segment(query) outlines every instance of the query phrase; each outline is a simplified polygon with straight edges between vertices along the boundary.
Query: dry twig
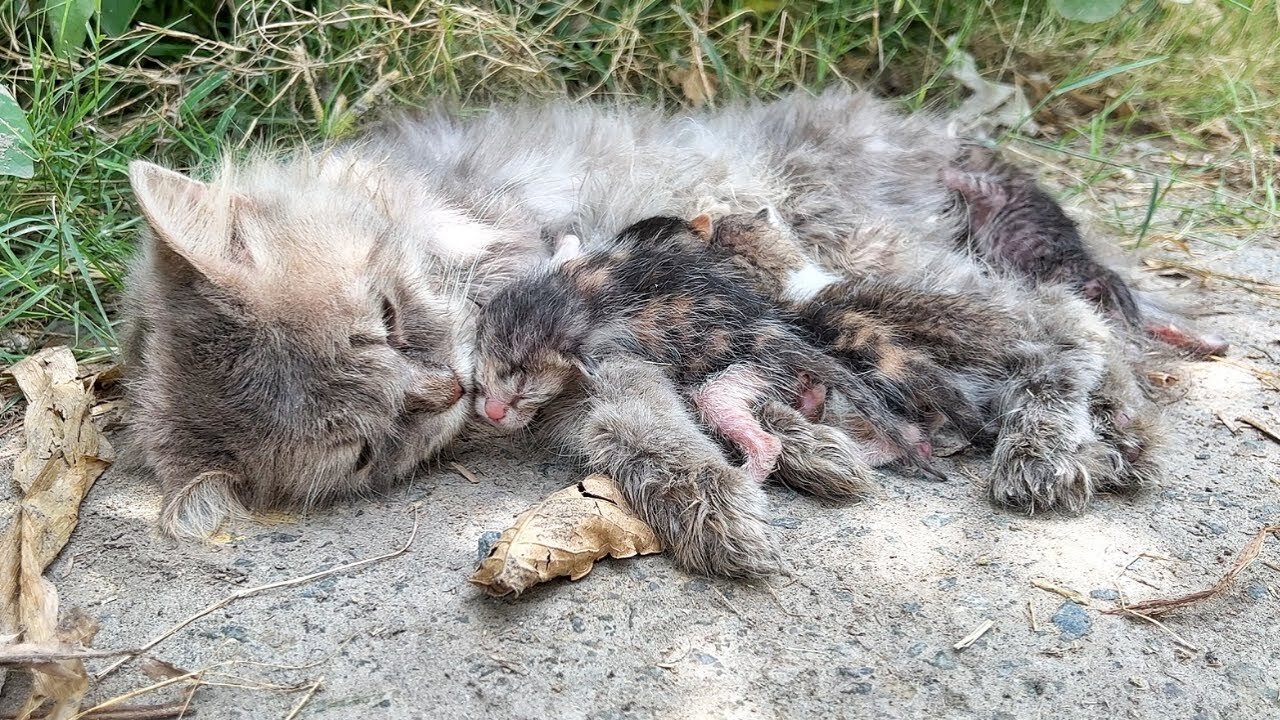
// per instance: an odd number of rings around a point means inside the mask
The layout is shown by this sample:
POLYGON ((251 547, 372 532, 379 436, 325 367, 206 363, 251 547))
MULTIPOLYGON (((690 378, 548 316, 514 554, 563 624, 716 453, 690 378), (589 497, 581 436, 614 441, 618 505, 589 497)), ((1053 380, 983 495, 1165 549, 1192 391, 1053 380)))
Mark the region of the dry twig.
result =
POLYGON ((400 548, 384 554, 301 576, 245 589, 227 596, 185 619, 151 640, 132 654, 128 655, 95 674, 95 679, 100 681, 139 654, 146 652, 194 622, 238 600, 272 590, 302 585, 322 578, 361 568, 398 557, 406 553, 414 542, 418 529, 418 514, 415 507, 413 527, 407 540, 400 548))
POLYGON ((1275 534, 1280 538, 1280 525, 1270 525, 1260 529, 1239 554, 1235 563, 1219 581, 1209 588, 1174 598, 1153 599, 1130 605, 1126 605, 1102 611, 1109 614, 1120 614, 1125 613, 1142 617, 1150 621, 1152 616, 1161 615, 1186 606, 1193 605, 1220 595, 1240 573, 1257 558, 1268 535, 1275 534))

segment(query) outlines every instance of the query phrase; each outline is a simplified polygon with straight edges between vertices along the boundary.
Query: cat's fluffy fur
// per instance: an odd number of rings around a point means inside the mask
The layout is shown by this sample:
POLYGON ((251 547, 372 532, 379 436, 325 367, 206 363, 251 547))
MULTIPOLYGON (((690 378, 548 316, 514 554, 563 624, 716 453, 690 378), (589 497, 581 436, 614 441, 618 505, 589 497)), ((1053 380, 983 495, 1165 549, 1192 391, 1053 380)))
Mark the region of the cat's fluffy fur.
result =
MULTIPOLYGON (((497 110, 466 120, 445 113, 416 115, 341 148, 222 169, 206 183, 141 162, 131 167, 131 180, 150 229, 129 282, 133 326, 129 343, 135 458, 157 475, 166 495, 161 524, 172 532, 206 534, 235 507, 310 503, 411 474, 462 431, 470 401, 455 401, 457 382, 470 389, 473 306, 531 263, 550 256, 549 240, 573 231, 588 244, 605 242, 629 223, 655 214, 691 217, 711 205, 731 211, 777 206, 811 253, 829 267, 892 275, 943 262, 957 278, 983 275, 983 261, 952 251, 967 219, 938 175, 958 153, 958 146, 927 115, 901 116, 867 95, 837 89, 816 97, 798 94, 770 103, 743 103, 705 114, 672 116, 646 109, 567 104, 497 110)), ((765 521, 761 494, 699 427, 683 399, 662 375, 619 359, 557 413, 556 438, 595 470, 613 473, 629 498, 687 567, 729 574, 769 572, 779 557, 765 521)), ((1056 467, 1028 468, 1028 486, 1042 496, 1035 506, 1079 508, 1085 498, 1057 479, 1056 467)), ((1064 297, 1057 310, 1089 327, 1102 323, 1084 305, 1064 297)), ((1024 292, 1018 280, 992 280, 1011 296, 1024 292)))

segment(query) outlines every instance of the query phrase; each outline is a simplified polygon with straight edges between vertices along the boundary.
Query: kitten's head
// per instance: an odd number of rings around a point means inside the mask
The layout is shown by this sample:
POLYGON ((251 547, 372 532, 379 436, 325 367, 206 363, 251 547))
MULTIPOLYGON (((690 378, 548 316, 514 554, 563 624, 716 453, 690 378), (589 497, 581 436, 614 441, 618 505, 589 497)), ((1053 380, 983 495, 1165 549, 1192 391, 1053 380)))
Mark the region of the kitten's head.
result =
POLYGON ((591 361, 585 356, 583 347, 589 328, 588 309, 562 274, 547 272, 521 279, 499 290, 481 309, 478 316, 475 364, 475 411, 479 417, 498 429, 513 432, 528 426, 540 409, 591 370, 591 361))
POLYGON ((728 254, 739 267, 743 269, 769 294, 776 296, 783 292, 791 276, 809 262, 791 228, 774 209, 766 207, 757 212, 725 215, 713 221, 705 215, 695 217, 691 224, 697 234, 703 237, 712 248, 728 254))
POLYGON ((464 426, 467 403, 460 402, 469 376, 469 302, 450 294, 438 266, 399 231, 363 189, 364 181, 303 168, 265 164, 227 171, 216 182, 206 183, 139 161, 130 167, 131 183, 149 228, 130 280, 132 326, 127 349, 134 415, 132 434, 139 459, 159 477, 165 494, 161 525, 176 534, 208 535, 228 513, 243 507, 306 504, 409 475, 464 426))

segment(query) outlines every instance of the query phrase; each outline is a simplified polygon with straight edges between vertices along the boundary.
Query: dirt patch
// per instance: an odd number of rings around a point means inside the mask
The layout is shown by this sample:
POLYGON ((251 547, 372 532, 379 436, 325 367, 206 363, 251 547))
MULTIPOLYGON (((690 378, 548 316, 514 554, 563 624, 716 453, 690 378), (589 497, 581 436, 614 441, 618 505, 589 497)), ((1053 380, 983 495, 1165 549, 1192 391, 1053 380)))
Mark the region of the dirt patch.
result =
MULTIPOLYGON (((1264 374, 1280 372, 1280 319, 1273 301, 1229 283, 1212 282, 1194 296, 1212 314, 1201 321, 1235 342, 1229 361, 1171 364, 1167 474, 1159 486, 1131 499, 1103 497, 1082 517, 1026 517, 994 509, 984 497, 985 463, 962 455, 942 461, 955 480, 942 484, 884 475, 881 492, 860 504, 833 507, 776 487, 770 492, 777 530, 797 571, 794 577, 752 584, 688 576, 663 556, 604 562, 581 583, 551 583, 515 600, 492 600, 467 583, 482 533, 503 528, 523 509, 567 483, 569 468, 524 449, 470 445, 456 456, 481 481, 474 484, 446 467, 384 496, 349 502, 309 517, 237 525, 214 546, 178 544, 154 535, 158 490, 146 481, 114 469, 96 483, 70 544, 50 569, 65 607, 83 606, 101 622, 97 648, 137 647, 200 609, 234 592, 393 551, 406 541, 418 503, 421 526, 408 554, 358 570, 241 599, 195 622, 155 649, 155 656, 186 670, 206 670, 194 704, 202 717, 228 718, 299 717, 677 718, 748 717, 1018 718, 1065 712, 1073 718, 1156 717, 1212 719, 1274 716, 1280 709, 1280 545, 1270 541, 1224 596, 1160 617, 1168 629, 1099 611, 1118 601, 1178 595, 1213 585, 1260 526, 1280 521, 1280 445, 1232 418, 1246 415, 1280 428, 1280 393, 1266 386, 1264 374), (991 623, 961 651, 953 646, 991 623)), ((1280 247, 1274 237, 1195 260, 1215 270, 1277 280, 1280 247)), ((90 690, 91 697, 106 698, 152 682, 130 665, 90 690)), ((1169 291, 1182 280, 1144 275, 1142 284, 1169 291)), ((6 691, 0 712, 23 693, 6 691)), ((98 671, 111 660, 89 660, 98 671)))

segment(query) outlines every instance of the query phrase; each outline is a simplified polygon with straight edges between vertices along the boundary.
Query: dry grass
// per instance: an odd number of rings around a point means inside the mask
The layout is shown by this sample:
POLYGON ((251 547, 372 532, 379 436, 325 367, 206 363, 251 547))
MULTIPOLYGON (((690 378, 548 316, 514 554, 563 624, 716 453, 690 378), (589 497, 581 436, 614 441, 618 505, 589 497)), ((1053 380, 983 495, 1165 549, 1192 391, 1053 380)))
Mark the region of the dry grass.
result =
POLYGON ((847 80, 899 97, 906 108, 945 107, 961 97, 948 78, 949 37, 976 56, 985 75, 1024 86, 1049 134, 1035 141, 1052 157, 1081 156, 1089 161, 1069 192, 1107 192, 1117 176, 1152 164, 1129 151, 1135 139, 1158 139, 1162 153, 1181 159, 1124 188, 1163 212, 1115 219, 1116 229, 1141 238, 1167 231, 1170 212, 1183 213, 1193 241, 1219 230, 1257 229, 1275 219, 1277 130, 1280 126, 1280 2, 1136 0, 1117 20, 1093 26, 1064 21, 1038 1, 965 3, 918 0, 778 3, 770 0, 665 3, 525 2, 503 0, 475 3, 319 0, 304 7, 284 0, 230 3, 148 0, 132 28, 120 38, 101 37, 69 62, 49 53, 42 18, 17 17, 17 2, 0 9, 0 81, 13 87, 37 132, 38 172, 30 181, 0 178, 0 235, 0 363, 41 345, 68 341, 87 353, 109 353, 114 347, 115 296, 137 224, 122 173, 128 159, 143 156, 184 168, 210 161, 225 151, 344 137, 385 108, 441 99, 465 105, 535 96, 618 96, 688 106, 847 80), (1189 182, 1197 187, 1195 199, 1178 208, 1178 192, 1189 182))

